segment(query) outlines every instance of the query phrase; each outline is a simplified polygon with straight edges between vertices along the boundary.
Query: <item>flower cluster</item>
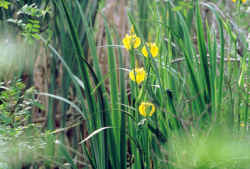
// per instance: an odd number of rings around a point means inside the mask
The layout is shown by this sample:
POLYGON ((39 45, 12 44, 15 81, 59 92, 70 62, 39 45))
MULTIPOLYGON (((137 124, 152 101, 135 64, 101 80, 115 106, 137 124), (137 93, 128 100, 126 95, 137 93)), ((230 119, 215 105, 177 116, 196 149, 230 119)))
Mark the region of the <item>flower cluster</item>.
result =
MULTIPOLYGON (((141 40, 135 33, 133 26, 132 26, 130 31, 129 34, 126 34, 122 41, 124 46, 128 51, 130 50, 139 48, 141 44, 141 40)), ((135 81, 138 85, 142 83, 142 82, 146 80, 147 74, 143 67, 137 67, 136 65, 136 68, 130 71, 129 76, 129 78, 133 81, 135 81)), ((159 48, 157 47, 156 43, 147 42, 141 49, 141 53, 147 58, 148 58, 149 52, 153 58, 157 57, 159 52, 159 48)), ((139 107, 139 112, 142 116, 146 117, 148 116, 152 116, 156 109, 154 104, 150 102, 142 102, 139 107)))
MULTIPOLYGON (((141 40, 135 33, 133 25, 130 30, 129 34, 126 34, 122 41, 124 46, 127 50, 136 49, 140 47, 141 43, 141 40)), ((144 69, 142 68, 138 68, 138 67, 129 72, 129 77, 133 82, 134 80, 137 84, 141 84, 146 78, 146 73, 144 69)), ((157 57, 159 52, 159 49, 155 43, 147 42, 149 43, 145 43, 141 50, 142 54, 147 58, 149 54, 148 55, 148 51, 150 52, 153 58, 157 57)))
MULTIPOLYGON (((132 25, 130 32, 130 34, 126 34, 122 41, 124 46, 127 50, 131 50, 132 48, 137 49, 139 46, 140 48, 141 43, 141 39, 135 34, 133 26, 132 25)), ((147 48, 148 48, 150 53, 151 53, 152 57, 154 57, 158 56, 159 50, 159 49, 156 44, 157 43, 149 43, 151 42, 147 43, 142 47, 141 51, 143 55, 147 58, 148 56, 148 52, 147 48)))
POLYGON ((132 35, 126 34, 125 37, 122 42, 123 42, 124 47, 128 50, 131 50, 132 48, 136 48, 135 49, 139 47, 141 43, 141 39, 139 37, 138 38, 134 32, 134 28, 132 27, 130 31, 130 34, 132 35))

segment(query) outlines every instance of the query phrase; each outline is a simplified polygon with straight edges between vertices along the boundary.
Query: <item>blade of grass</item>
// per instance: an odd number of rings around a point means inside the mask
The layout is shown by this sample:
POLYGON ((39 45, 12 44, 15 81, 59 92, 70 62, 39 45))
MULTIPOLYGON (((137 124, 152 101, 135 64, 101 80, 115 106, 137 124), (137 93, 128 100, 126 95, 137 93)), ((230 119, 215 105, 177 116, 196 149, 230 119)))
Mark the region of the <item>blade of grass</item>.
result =
MULTIPOLYGON (((108 63, 109 67, 110 81, 109 80, 110 85, 111 103, 111 108, 112 126, 116 128, 114 131, 114 137, 115 139, 113 145, 114 146, 116 150, 112 150, 112 157, 114 157, 111 162, 114 166, 115 168, 119 168, 120 164, 120 154, 116 153, 119 152, 120 152, 120 148, 118 145, 119 142, 120 144, 120 135, 119 130, 116 129, 119 128, 121 123, 121 114, 119 104, 118 94, 117 75, 116 70, 117 72, 116 63, 116 57, 112 48, 108 47, 108 63)), ((107 45, 112 45, 112 41, 110 32, 106 18, 104 18, 104 22, 106 35, 107 41, 107 45)))

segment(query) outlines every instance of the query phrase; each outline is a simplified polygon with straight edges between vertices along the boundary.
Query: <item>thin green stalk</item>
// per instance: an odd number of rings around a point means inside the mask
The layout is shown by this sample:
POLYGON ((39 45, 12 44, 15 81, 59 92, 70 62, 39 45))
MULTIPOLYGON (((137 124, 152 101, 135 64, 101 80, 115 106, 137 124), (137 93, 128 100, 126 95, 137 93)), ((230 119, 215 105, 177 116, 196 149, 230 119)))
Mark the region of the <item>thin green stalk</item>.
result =
MULTIPOLYGON (((112 125, 115 129, 113 130, 115 139, 112 146, 116 148, 112 148, 112 153, 111 157, 113 158, 111 162, 112 163, 114 168, 119 168, 121 160, 120 158, 120 154, 117 152, 120 152, 120 146, 118 145, 120 142, 120 134, 118 128, 120 127, 121 121, 121 113, 119 105, 118 93, 117 76, 117 72, 116 74, 117 69, 116 64, 116 57, 112 48, 110 47, 108 47, 108 60, 110 79, 109 83, 110 85, 110 91, 111 97, 110 95, 111 103, 111 109, 112 125)), ((110 31, 107 24, 108 24, 106 18, 104 18, 105 30, 106 31, 107 45, 111 45, 112 43, 112 41, 110 31)))

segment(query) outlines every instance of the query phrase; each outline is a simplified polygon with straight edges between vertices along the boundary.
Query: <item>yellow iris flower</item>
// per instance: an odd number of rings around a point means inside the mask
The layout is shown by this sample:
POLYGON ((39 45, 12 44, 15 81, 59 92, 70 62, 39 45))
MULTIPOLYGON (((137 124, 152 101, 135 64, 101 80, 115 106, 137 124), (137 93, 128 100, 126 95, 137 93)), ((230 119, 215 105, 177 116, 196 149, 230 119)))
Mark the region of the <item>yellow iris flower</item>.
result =
MULTIPOLYGON (((158 55, 159 49, 155 43, 146 43, 146 44, 148 47, 152 56, 152 57, 156 57, 158 55)), ((146 46, 143 46, 142 51, 141 51, 144 56, 147 57, 148 57, 148 54, 146 46)))
POLYGON ((123 42, 124 47, 128 50, 130 50, 133 46, 133 48, 137 48, 139 47, 141 43, 141 39, 135 35, 136 34, 130 35, 126 34, 125 37, 122 42, 123 42))
POLYGON ((139 47, 141 43, 141 39, 134 34, 135 35, 131 35, 132 37, 132 43, 134 48, 138 48, 139 47))
POLYGON ((129 73, 129 78, 133 81, 134 81, 138 84, 142 83, 146 78, 146 76, 147 76, 145 71, 144 68, 136 68, 129 73))
POLYGON ((148 116, 152 116, 155 111, 155 105, 153 103, 149 102, 142 102, 139 107, 139 112, 142 116, 147 117, 148 116))
POLYGON ((138 37, 136 35, 134 31, 133 25, 130 30, 130 35, 128 34, 127 33, 122 41, 124 46, 127 50, 130 50, 133 46, 133 48, 137 48, 139 47, 141 43, 141 39, 138 37))

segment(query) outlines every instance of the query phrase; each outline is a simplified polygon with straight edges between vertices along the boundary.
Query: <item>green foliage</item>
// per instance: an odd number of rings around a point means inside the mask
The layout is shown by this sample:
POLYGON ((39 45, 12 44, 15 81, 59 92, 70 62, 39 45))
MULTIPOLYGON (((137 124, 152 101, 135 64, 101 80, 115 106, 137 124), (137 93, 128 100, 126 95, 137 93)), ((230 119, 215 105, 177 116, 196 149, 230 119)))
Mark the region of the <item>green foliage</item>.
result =
MULTIPOLYGON (((164 150, 168 151, 168 142, 172 135, 182 133, 184 129, 188 133, 194 127, 204 130, 217 123, 227 126, 233 131, 237 133, 236 129, 232 128, 227 124, 234 124, 236 120, 242 120, 239 116, 245 116, 245 122, 248 121, 246 110, 239 107, 241 113, 227 107, 229 96, 233 103, 237 96, 231 95, 225 86, 229 84, 232 92, 237 93, 237 87, 227 81, 230 76, 237 81, 240 76, 240 70, 233 70, 226 72, 229 68, 225 61, 227 55, 226 46, 230 46, 232 42, 226 42, 225 39, 228 35, 231 39, 235 39, 235 32, 231 30, 230 24, 221 16, 219 11, 212 4, 202 4, 192 1, 183 2, 179 1, 173 2, 158 1, 154 2, 144 1, 137 1, 138 16, 133 12, 129 18, 134 28, 134 32, 141 40, 141 45, 134 49, 129 49, 130 66, 126 69, 122 63, 122 55, 120 49, 122 41, 116 32, 116 28, 109 25, 108 19, 104 17, 105 35, 107 40, 108 64, 109 93, 105 91, 104 78, 101 73, 96 55, 95 36, 92 25, 85 22, 87 14, 83 10, 85 6, 77 3, 81 19, 71 11, 75 4, 65 1, 55 4, 62 16, 66 15, 66 21, 59 20, 67 25, 69 29, 65 29, 58 26, 61 30, 58 34, 63 43, 68 44, 68 39, 70 39, 74 47, 72 51, 76 56, 76 66, 68 70, 67 63, 72 66, 72 62, 67 61, 64 65, 77 90, 80 86, 85 92, 86 100, 78 93, 78 98, 83 102, 82 109, 86 111, 86 116, 88 120, 86 125, 89 133, 87 140, 91 143, 88 151, 85 140, 81 145, 92 168, 126 168, 127 160, 127 153, 135 159, 129 163, 131 168, 157 168, 176 167, 158 160, 165 157, 164 150), (123 75, 124 71, 130 71, 137 67, 143 67, 147 74, 147 79, 140 84, 130 81, 129 93, 125 93, 125 86, 127 77, 123 75), (205 6, 215 16, 218 32, 212 32, 210 25, 206 25, 200 10, 205 6), (156 110, 151 117, 141 117, 139 110, 142 101, 154 104, 156 110), (150 54, 146 59, 141 51, 147 42, 154 42, 159 49, 158 56, 154 57, 150 54), (90 57, 93 61, 93 68, 86 59, 88 52, 81 48, 80 39, 86 35, 87 41, 85 45, 89 47, 90 57), (76 82, 71 70, 75 70, 83 84, 76 82), (85 31, 82 35, 77 26, 83 23, 85 31), (118 49, 113 48, 114 39, 118 39, 118 49), (121 76, 117 84, 118 70, 121 76), (116 58, 120 64, 118 68, 116 58), (105 131, 106 127, 112 127, 105 131), (130 102, 126 101, 127 96, 130 102), (96 94, 95 98, 91 97, 96 94), (118 58, 116 50, 118 50, 118 58)), ((50 46, 52 52, 64 63, 63 54, 67 53, 66 48, 62 46, 63 52, 62 56, 50 46)), ((63 147, 62 152, 69 163, 75 168, 77 167, 63 147)), ((210 164, 205 164, 197 167, 211 168, 210 164)), ((206 144, 214 144, 210 139, 206 144)), ((147 49, 147 53, 152 53, 151 49, 147 49)), ((197 156, 202 156, 199 152, 197 156)))
POLYGON ((39 104, 34 97, 35 91, 32 87, 27 90, 24 83, 19 80, 16 81, 11 81, 7 84, 2 83, 0 87, 1 90, 0 95, 0 167, 20 169, 25 166, 31 166, 34 164, 42 163, 46 160, 42 158, 47 155, 48 147, 48 138, 51 137, 51 133, 47 132, 42 134, 37 125, 31 123, 31 113, 34 106, 39 104))
POLYGON ((8 9, 8 8, 11 3, 5 0, 0 0, 0 8, 3 7, 4 9, 8 9))
POLYGON ((43 17, 49 12, 49 8, 48 8, 44 10, 41 9, 37 7, 35 3, 34 3, 30 5, 26 4, 17 12, 17 15, 21 15, 21 14, 33 17, 40 18, 38 17, 43 17))
MULTIPOLYGON (((132 169, 175 169, 179 168, 202 169, 212 169, 223 168, 228 169, 249 168, 249 144, 240 138, 247 139, 249 97, 248 90, 248 69, 249 55, 246 40, 241 31, 235 29, 233 21, 225 16, 214 4, 197 1, 154 1, 144 0, 130 1, 130 6, 138 10, 132 10, 128 17, 133 28, 125 40, 118 34, 123 31, 117 29, 104 14, 99 22, 103 21, 104 46, 97 46, 95 27, 95 18, 99 8, 101 13, 105 8, 105 1, 74 1, 48 1, 36 1, 41 7, 34 4, 22 6, 17 14, 20 18, 13 21, 23 29, 22 34, 29 39, 34 38, 43 42, 52 62, 50 76, 49 93, 38 93, 41 95, 50 97, 48 107, 46 128, 54 133, 60 132, 60 139, 54 145, 54 135, 47 135, 47 144, 45 166, 49 169, 53 164, 49 159, 57 159, 57 148, 60 155, 58 166, 64 168, 65 162, 72 168, 115 169, 119 168, 124 169, 128 167, 132 169), (49 23, 50 28, 53 32, 49 42, 45 40, 49 34, 42 34, 42 22, 51 9, 56 13, 49 23), (103 74, 99 60, 98 52, 99 48, 107 49, 107 68, 108 74, 103 74), (56 130, 58 122, 54 112, 59 108, 54 99, 60 100, 60 129, 56 130), (139 84, 136 79, 142 75, 132 70, 141 68, 145 73, 139 84), (213 20, 203 16, 203 9, 211 15, 213 20), (129 57, 129 66, 123 63, 125 57, 129 57), (66 137, 65 131, 70 130, 70 137, 66 137), (63 73, 62 79, 57 77, 59 72, 63 73), (224 126, 222 131, 214 126, 224 126), (135 47, 135 43, 139 38, 140 44, 135 47), (62 89, 58 89, 58 79, 61 85, 62 89), (129 51, 123 51, 123 44, 129 51), (60 62, 63 67, 55 66, 60 62), (82 134, 84 129, 88 136, 82 134), (72 117, 68 119, 68 111, 72 117), (231 134, 223 134, 224 130, 231 134), (104 81, 110 82, 107 86, 104 81), (233 151, 236 146, 238 151, 233 151)), ((19 82, 14 82, 0 94, 1 105, 0 110, 1 124, 13 131, 12 137, 18 135, 20 127, 24 132, 23 121, 18 121, 16 117, 26 120, 30 117, 30 108, 38 104, 30 97, 26 95, 25 85, 19 82)), ((34 151, 43 151, 38 142, 31 140, 34 144, 34 151)), ((36 131, 33 138, 38 137, 36 131)), ((26 142, 22 138, 19 143, 26 142)))
POLYGON ((33 124, 29 124, 25 126, 20 126, 15 128, 11 128, 7 126, 1 124, 0 127, 0 167, 2 163, 6 168, 10 169, 14 168, 16 169, 20 169, 23 167, 29 167, 33 165, 46 162, 47 158, 43 158, 48 156, 49 146, 48 142, 48 138, 51 137, 51 133, 47 132, 48 133, 41 133, 41 131, 38 127, 33 124))
POLYGON ((40 38, 40 33, 46 30, 42 30, 41 26, 45 19, 45 17, 51 13, 51 9, 48 7, 44 9, 38 8, 38 7, 34 2, 33 4, 29 4, 31 5, 26 4, 16 12, 17 16, 17 19, 13 19, 13 18, 8 19, 8 22, 13 23, 20 27, 22 30, 22 34, 29 43, 32 43, 34 39, 39 40, 40 38))
POLYGON ((226 130, 221 127, 217 128, 210 128, 210 130, 198 131, 194 129, 191 133, 187 134, 176 134, 172 136, 169 142, 169 147, 168 151, 169 161, 170 167, 182 169, 182 168, 191 169, 221 169, 219 168, 228 169, 246 169, 250 167, 250 155, 249 150, 250 146, 249 141, 249 136, 243 135, 236 135, 234 136, 226 130))
POLYGON ((31 115, 32 107, 33 107, 35 102, 36 102, 34 98, 34 92, 35 92, 33 88, 28 89, 24 89, 26 88, 25 84, 20 81, 12 81, 14 82, 9 82, 10 86, 8 87, 1 85, 1 89, 3 90, 0 94, 0 102, 1 100, 0 109, 0 123, 6 126, 10 126, 14 128, 21 126, 23 124, 27 124, 29 119, 31 115))
POLYGON ((29 20, 27 24, 23 24, 25 25, 24 28, 24 32, 22 34, 29 40, 33 39, 32 38, 32 37, 38 40, 40 39, 39 32, 40 32, 39 29, 40 28, 39 21, 35 20, 29 20))

